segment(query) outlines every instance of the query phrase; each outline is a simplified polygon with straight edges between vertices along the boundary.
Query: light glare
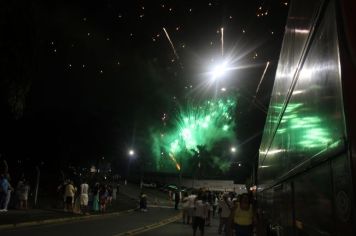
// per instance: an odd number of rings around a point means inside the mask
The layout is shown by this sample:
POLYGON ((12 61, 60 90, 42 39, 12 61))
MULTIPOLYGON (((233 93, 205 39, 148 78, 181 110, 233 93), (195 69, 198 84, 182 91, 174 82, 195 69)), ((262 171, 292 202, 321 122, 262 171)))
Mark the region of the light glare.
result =
POLYGON ((225 75, 226 71, 228 70, 227 65, 227 63, 225 62, 219 65, 215 66, 212 72, 212 77, 214 80, 220 78, 224 75, 225 75))

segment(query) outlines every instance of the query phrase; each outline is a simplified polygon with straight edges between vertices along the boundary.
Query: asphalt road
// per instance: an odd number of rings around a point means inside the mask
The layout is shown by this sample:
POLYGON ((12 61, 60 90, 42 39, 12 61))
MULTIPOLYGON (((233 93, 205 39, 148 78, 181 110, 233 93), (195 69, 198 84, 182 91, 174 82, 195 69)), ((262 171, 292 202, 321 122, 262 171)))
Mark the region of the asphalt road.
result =
POLYGON ((152 208, 147 212, 143 213, 138 211, 117 216, 103 216, 98 218, 82 220, 66 223, 62 223, 22 228, 0 231, 0 236, 24 236, 22 235, 31 236, 57 236, 61 235, 71 236, 69 235, 102 236, 116 236, 125 235, 126 232, 133 232, 137 233, 144 232, 152 227, 160 227, 161 225, 170 222, 167 220, 171 219, 176 220, 174 218, 179 212, 169 208, 152 208))
MULTIPOLYGON (((128 213, 104 215, 87 219, 77 219, 71 222, 55 223, 51 224, 0 230, 0 236, 18 236, 22 235, 31 236, 69 236, 73 235, 78 236, 99 236, 114 236, 133 235, 156 236, 168 236, 166 235, 179 236, 192 235, 192 229, 191 225, 182 225, 180 212, 175 210, 170 206, 174 205, 167 199, 166 193, 160 193, 154 190, 144 190, 148 195, 149 202, 151 205, 148 212, 135 211, 128 213), (157 201, 159 206, 154 206, 157 201)), ((137 187, 128 185, 123 188, 125 194, 133 198, 137 197, 141 190, 137 187)), ((206 227, 206 236, 217 235, 217 218, 210 227, 206 227)))
MULTIPOLYGON (((192 225, 182 224, 182 220, 178 220, 169 224, 164 225, 160 227, 140 233, 140 236, 189 236, 193 235, 192 225)), ((213 218, 211 226, 206 226, 205 229, 205 236, 218 236, 218 218, 213 218)), ((197 230, 197 235, 201 235, 200 234, 197 230)))

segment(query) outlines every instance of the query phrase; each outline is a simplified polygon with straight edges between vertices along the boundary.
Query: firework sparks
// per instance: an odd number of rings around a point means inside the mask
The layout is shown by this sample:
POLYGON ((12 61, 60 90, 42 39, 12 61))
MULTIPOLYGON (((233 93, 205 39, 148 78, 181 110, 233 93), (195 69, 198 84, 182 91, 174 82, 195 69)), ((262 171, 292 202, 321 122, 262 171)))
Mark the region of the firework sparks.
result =
POLYGON ((256 89, 255 96, 254 94, 253 100, 251 104, 253 104, 259 109, 263 112, 265 113, 267 112, 267 108, 257 99, 257 95, 264 78, 267 70, 269 66, 270 62, 268 60, 265 67, 265 68, 262 75, 259 83, 256 89))
POLYGON ((179 57, 177 53, 173 43, 166 29, 163 27, 163 30, 171 46, 175 56, 176 56, 177 60, 179 60, 179 57))
POLYGON ((257 94, 259 90, 261 84, 265 76, 265 75, 270 63, 271 62, 267 61, 264 71, 262 75, 259 83, 256 90, 256 97, 257 95, 257 94))
POLYGON ((152 151, 158 162, 164 160, 168 161, 178 170, 182 167, 180 161, 178 163, 177 159, 187 162, 189 157, 191 157, 193 150, 198 151, 197 147, 203 145, 210 149, 218 142, 225 139, 230 140, 234 140, 234 123, 232 118, 236 104, 233 98, 226 98, 224 99, 215 99, 196 104, 189 104, 184 109, 183 107, 172 117, 176 117, 171 120, 171 124, 166 127, 172 127, 166 131, 166 136, 160 136, 161 131, 152 133, 153 147, 152 151), (167 153, 169 158, 167 159, 160 153, 167 153))
POLYGON ((224 29, 222 26, 221 31, 221 48, 222 58, 224 55, 224 29))

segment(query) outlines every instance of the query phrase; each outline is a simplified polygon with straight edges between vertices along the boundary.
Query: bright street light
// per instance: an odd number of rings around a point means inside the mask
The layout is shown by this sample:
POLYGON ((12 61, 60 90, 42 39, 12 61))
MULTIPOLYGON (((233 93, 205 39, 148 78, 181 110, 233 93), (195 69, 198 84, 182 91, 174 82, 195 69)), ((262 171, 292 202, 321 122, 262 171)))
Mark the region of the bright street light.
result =
POLYGON ((133 156, 135 154, 134 150, 130 149, 132 150, 128 150, 130 151, 128 152, 130 156, 133 156))
POLYGON ((211 72, 212 74, 212 79, 214 80, 218 79, 224 75, 225 75, 228 69, 227 62, 224 62, 220 64, 215 66, 211 72))

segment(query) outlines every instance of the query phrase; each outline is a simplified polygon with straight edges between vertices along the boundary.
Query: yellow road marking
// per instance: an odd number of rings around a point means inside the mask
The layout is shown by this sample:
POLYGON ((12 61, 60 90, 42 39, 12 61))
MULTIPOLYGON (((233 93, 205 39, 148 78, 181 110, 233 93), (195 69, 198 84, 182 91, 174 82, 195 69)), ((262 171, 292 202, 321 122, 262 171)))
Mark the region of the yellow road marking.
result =
POLYGON ((166 225, 174 222, 178 220, 182 217, 181 214, 179 214, 175 216, 161 221, 159 222, 144 226, 134 229, 128 231, 113 235, 114 236, 120 236, 129 235, 131 236, 141 234, 141 233, 149 231, 166 225))

